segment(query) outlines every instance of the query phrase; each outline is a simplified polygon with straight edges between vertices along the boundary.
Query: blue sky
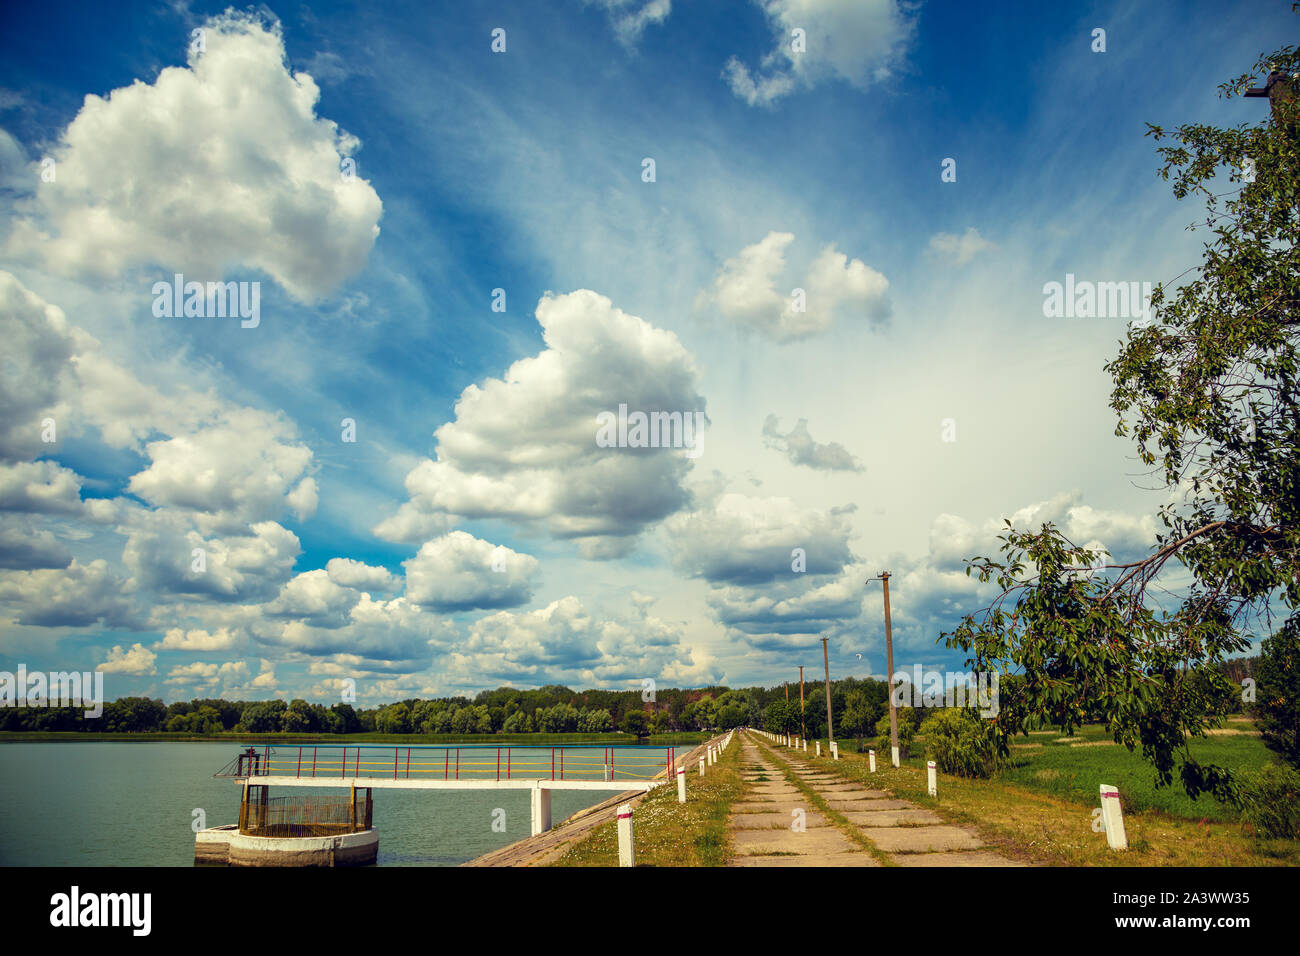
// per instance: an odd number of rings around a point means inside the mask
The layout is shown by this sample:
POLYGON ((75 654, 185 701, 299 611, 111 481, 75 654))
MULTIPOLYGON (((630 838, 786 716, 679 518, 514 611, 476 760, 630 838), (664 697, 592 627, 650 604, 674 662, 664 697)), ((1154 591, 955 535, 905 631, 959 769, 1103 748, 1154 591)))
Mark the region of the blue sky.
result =
POLYGON ((865 578, 891 568, 897 665, 956 666, 934 639, 982 601, 959 559, 994 551, 1001 518, 1053 522, 1121 557, 1149 547, 1163 493, 1147 490, 1109 409, 1105 372, 1127 318, 1045 319, 1044 282, 1166 282, 1198 260, 1197 208, 1173 201, 1143 123, 1258 122, 1264 106, 1215 94, 1295 26, 1287 3, 1014 4, 815 0, 722 4, 629 0, 517 4, 265 5, 235 13, 218 4, 6 7, 0 64, 0 313, 7 341, 0 526, 0 668, 106 670, 109 695, 335 698, 349 677, 363 702, 550 683, 617 688, 784 681, 830 637, 835 674, 884 674, 880 591, 865 578), (618 406, 708 414, 700 452, 596 448, 595 414, 618 406), (152 285, 179 272, 191 280, 260 283, 260 322, 154 315, 152 285), (808 571, 791 571, 793 548, 807 552, 808 571))

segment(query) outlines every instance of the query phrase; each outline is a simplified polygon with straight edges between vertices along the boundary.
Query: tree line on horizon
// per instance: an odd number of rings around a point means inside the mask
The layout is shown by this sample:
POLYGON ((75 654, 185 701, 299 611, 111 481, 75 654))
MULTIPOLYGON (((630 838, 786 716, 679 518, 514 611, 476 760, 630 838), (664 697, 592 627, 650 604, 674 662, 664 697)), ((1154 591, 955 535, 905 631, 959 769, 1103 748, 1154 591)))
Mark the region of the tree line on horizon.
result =
MULTIPOLYGON (((453 735, 532 734, 599 734, 621 732, 640 737, 678 732, 724 730, 747 726, 817 738, 827 736, 825 682, 805 682, 802 712, 797 682, 769 687, 730 688, 722 685, 693 689, 657 689, 652 701, 643 700, 641 690, 573 690, 560 684, 527 690, 505 687, 480 692, 474 697, 412 698, 367 708, 341 702, 328 707, 301 699, 250 701, 204 698, 170 703, 138 695, 105 702, 102 719, 86 719, 81 707, 0 708, 0 732, 176 733, 205 736, 233 733, 453 735)), ((888 712, 888 683, 882 680, 849 677, 831 682, 831 711, 836 737, 865 739, 888 712)), ((1228 678, 1237 682, 1255 671, 1253 657, 1224 662, 1228 678)), ((1002 693, 1015 692, 1016 678, 1003 678, 1002 693)))

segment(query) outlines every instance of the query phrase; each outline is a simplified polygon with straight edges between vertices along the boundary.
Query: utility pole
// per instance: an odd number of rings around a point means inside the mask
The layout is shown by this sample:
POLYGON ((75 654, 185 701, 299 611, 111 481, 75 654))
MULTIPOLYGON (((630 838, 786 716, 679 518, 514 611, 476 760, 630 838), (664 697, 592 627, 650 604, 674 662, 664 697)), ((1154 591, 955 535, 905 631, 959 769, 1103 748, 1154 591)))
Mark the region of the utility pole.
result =
POLYGON ((833 741, 833 722, 828 657, 828 638, 822 638, 826 681, 826 695, 827 711, 828 733, 828 742, 833 741))
POLYGON ((804 716, 805 707, 804 702, 804 682, 803 673, 804 667, 800 665, 800 693, 801 715, 801 737, 806 737, 806 726, 804 716))
POLYGON ((890 572, 884 571, 879 576, 883 584, 883 595, 887 653, 887 661, 889 692, 889 703, 892 761, 897 767, 899 759, 899 746, 897 724, 897 715, 894 690, 894 666, 892 648, 892 636, 889 594, 889 584, 890 572))

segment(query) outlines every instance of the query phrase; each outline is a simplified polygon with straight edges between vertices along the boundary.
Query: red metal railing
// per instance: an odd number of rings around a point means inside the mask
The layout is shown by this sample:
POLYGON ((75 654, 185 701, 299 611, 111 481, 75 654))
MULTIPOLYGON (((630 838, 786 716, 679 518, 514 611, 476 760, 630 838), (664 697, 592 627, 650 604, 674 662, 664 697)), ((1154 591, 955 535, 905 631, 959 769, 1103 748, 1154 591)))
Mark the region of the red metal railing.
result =
POLYGON ((285 776, 299 778, 332 777, 336 770, 340 779, 385 776, 392 779, 497 780, 549 778, 553 780, 649 780, 663 774, 671 779, 676 763, 676 748, 590 746, 520 747, 517 754, 513 746, 469 745, 448 747, 385 745, 308 745, 272 748, 269 744, 259 748, 247 747, 224 773, 241 777, 285 776))

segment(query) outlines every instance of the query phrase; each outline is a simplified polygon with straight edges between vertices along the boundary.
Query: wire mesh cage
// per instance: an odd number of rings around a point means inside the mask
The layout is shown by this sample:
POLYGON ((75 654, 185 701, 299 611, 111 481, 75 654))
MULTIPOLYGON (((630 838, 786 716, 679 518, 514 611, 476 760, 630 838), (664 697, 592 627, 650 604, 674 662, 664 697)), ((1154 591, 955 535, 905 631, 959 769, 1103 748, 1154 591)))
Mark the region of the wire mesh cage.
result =
POLYGON ((354 793, 335 795, 294 795, 271 797, 266 787, 250 786, 245 799, 241 801, 240 832, 248 835, 268 837, 304 837, 327 836, 358 832, 372 828, 373 800, 370 788, 358 788, 354 793))

